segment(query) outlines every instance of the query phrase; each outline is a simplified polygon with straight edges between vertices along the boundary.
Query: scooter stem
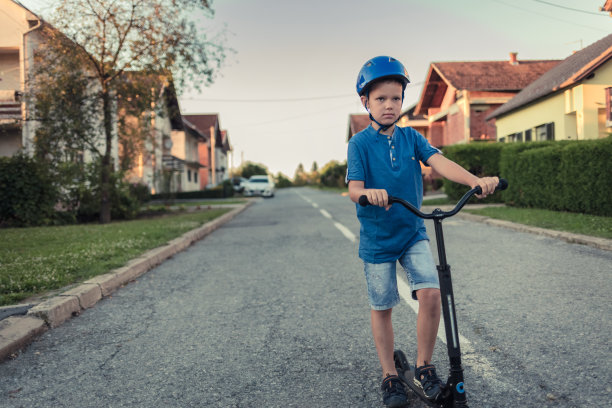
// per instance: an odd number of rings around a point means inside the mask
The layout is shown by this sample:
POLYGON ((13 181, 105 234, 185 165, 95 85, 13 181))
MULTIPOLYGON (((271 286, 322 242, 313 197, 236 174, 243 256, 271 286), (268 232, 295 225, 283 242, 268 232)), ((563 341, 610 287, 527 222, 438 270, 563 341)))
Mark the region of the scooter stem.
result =
POLYGON ((439 262, 437 267, 439 277, 443 316, 446 335, 446 341, 450 365, 450 371, 447 386, 451 389, 453 396, 451 400, 454 407, 467 407, 467 400, 464 387, 463 369, 461 363, 461 354, 457 322, 455 308, 450 266, 446 260, 446 256, 441 218, 434 218, 434 224, 439 262))

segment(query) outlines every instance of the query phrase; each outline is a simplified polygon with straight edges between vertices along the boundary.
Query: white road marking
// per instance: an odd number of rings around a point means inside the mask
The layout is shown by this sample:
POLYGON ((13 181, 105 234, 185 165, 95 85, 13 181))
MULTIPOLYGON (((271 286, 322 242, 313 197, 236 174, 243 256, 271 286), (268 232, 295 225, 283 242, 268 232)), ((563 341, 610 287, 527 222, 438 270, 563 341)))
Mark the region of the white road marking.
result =
POLYGON ((341 231, 346 238, 350 241, 354 243, 356 242, 356 236, 346 227, 340 223, 338 222, 334 222, 335 227, 341 231))
MULTIPOLYGON (((487 358, 479 354, 477 354, 471 342, 459 333, 459 338, 462 354, 462 358, 464 365, 469 365, 475 375, 486 380, 489 385, 501 390, 520 392, 517 388, 501 379, 505 378, 499 370, 493 366, 487 358)), ((418 302, 412 299, 410 287, 403 277, 398 275, 398 290, 402 298, 415 313, 418 314, 418 302)), ((347 227, 336 221, 334 221, 332 216, 325 209, 320 209, 321 214, 332 221, 335 227, 351 242, 356 242, 357 238, 347 227)), ((438 331, 438 338, 446 345, 446 337, 443 319, 441 316, 438 331)), ((320 208, 316 203, 297 192, 295 193, 309 203, 315 208, 320 208)))

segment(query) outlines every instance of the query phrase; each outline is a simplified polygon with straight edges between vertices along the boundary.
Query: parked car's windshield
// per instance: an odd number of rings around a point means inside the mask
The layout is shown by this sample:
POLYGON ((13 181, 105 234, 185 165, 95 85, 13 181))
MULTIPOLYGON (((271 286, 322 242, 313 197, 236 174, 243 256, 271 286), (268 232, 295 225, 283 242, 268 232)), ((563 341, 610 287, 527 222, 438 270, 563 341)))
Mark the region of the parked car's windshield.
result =
POLYGON ((250 182, 262 183, 266 183, 269 181, 266 179, 251 179, 250 182))

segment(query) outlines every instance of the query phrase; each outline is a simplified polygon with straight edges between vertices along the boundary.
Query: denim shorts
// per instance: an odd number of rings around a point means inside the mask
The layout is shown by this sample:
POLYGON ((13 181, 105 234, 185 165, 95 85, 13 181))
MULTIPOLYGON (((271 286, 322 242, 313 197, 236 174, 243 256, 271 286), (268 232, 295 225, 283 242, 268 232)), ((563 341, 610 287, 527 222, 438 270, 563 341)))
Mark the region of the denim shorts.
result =
MULTIPOLYGON (((406 251, 398 260, 405 272, 411 288, 412 298, 416 300, 416 291, 420 289, 429 288, 439 288, 439 282, 437 269, 434 263, 430 248, 429 241, 425 240, 417 241, 417 242, 406 251)), ((400 302, 400 298, 397 286, 396 267, 397 262, 391 262, 376 264, 364 262, 364 269, 367 285, 369 300, 372 310, 385 310, 390 309, 400 302)))

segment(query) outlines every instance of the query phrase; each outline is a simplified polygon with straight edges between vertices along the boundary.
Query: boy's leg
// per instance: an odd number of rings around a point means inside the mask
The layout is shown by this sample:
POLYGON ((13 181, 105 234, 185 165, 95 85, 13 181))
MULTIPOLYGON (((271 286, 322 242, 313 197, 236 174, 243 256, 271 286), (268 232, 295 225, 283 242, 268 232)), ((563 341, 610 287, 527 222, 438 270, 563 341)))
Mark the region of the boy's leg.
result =
POLYGON ((423 366, 431 363, 432 357, 437 335, 439 325, 441 304, 439 289, 431 288, 416 290, 416 294, 419 304, 419 311, 417 317, 417 367, 423 366))
POLYGON ((374 340, 382 370, 383 378, 384 378, 390 375, 397 375, 397 372, 393 358, 394 346, 394 336, 391 317, 392 313, 392 309, 385 310, 371 310, 371 323, 374 340))

